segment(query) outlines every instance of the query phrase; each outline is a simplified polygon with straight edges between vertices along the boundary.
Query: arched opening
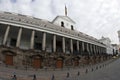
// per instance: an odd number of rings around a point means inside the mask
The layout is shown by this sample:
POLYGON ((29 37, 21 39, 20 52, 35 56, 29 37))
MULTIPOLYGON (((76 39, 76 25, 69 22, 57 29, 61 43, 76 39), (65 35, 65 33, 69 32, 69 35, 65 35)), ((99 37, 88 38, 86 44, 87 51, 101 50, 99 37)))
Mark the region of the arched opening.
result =
POLYGON ((61 26, 64 27, 64 23, 65 22, 61 21, 61 26))
POLYGON ((60 57, 58 58, 57 59, 56 64, 56 68, 63 68, 63 59, 64 58, 60 57))
POLYGON ((6 65, 13 65, 13 55, 5 55, 5 61, 6 65))
POLYGON ((80 57, 76 57, 72 60, 74 60, 74 65, 75 67, 79 66, 79 63, 80 57))
POLYGON ((74 28, 72 24, 71 26, 71 30, 74 30, 74 28))
POLYGON ((5 57, 4 61, 6 65, 14 65, 13 61, 13 57, 17 54, 15 52, 8 50, 3 51, 1 52, 3 53, 5 57))
POLYGON ((32 65, 33 63, 33 68, 36 68, 37 69, 42 67, 42 57, 37 55, 35 55, 34 57, 33 55, 32 65))

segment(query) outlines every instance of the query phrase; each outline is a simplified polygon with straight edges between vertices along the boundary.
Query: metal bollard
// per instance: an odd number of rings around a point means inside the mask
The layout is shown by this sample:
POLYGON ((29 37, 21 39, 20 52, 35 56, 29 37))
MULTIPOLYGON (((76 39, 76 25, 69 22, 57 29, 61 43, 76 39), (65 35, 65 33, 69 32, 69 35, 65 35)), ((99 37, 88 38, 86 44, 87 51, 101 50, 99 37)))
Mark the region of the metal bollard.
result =
POLYGON ((34 73, 33 78, 33 80, 36 80, 36 75, 34 73))
POLYGON ((67 79, 69 76, 69 72, 67 72, 67 77, 66 75, 67 79))
POLYGON ((87 68, 85 73, 88 73, 88 69, 87 68))
POLYGON ((91 71, 93 72, 93 67, 91 71))
POLYGON ((51 80, 55 80, 55 78, 54 73, 51 78, 51 80))
POLYGON ((98 65, 96 68, 97 71, 98 67, 98 65))
POLYGON ((79 77, 80 73, 79 70, 77 74, 79 77))

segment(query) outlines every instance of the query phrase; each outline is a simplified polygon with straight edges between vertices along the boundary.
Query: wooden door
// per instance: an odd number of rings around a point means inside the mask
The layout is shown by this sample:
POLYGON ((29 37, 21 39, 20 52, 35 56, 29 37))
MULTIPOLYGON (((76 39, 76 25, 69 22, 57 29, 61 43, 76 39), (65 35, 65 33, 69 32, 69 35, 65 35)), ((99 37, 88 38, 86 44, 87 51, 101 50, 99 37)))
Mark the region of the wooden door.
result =
POLYGON ((79 60, 74 60, 74 66, 79 66, 79 60))
POLYGON ((41 66, 41 62, 40 58, 34 58, 33 63, 33 67, 36 68, 40 68, 41 66))
POLYGON ((56 64, 56 68, 62 68, 63 66, 63 60, 57 60, 56 64))
POLYGON ((11 55, 6 55, 5 59, 5 63, 8 65, 13 65, 13 56, 11 55))

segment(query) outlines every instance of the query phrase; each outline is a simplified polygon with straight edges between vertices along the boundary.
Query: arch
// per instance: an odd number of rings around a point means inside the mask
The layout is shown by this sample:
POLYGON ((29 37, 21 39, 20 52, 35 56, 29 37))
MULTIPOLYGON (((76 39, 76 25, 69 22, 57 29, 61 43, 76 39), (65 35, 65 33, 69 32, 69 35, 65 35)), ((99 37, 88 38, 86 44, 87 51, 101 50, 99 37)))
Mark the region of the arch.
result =
POLYGON ((13 57, 16 56, 16 53, 10 50, 4 50, 3 49, 2 54, 4 54, 5 58, 5 64, 8 65, 14 65, 13 61, 13 57))
POLYGON ((44 58, 40 55, 33 55, 32 58, 32 64, 33 68, 36 68, 37 69, 42 67, 42 58, 44 58))
POLYGON ((79 62, 80 58, 81 57, 77 56, 73 58, 73 60, 74 62, 73 61, 74 66, 79 66, 79 62))
POLYGON ((61 21, 61 27, 64 27, 64 23, 65 22, 61 21))
POLYGON ((74 30, 74 28, 72 24, 71 26, 71 30, 74 30))
POLYGON ((16 56, 17 55, 16 52, 14 52, 10 50, 3 50, 1 53, 5 55, 11 55, 16 56))
POLYGON ((64 57, 63 56, 59 56, 57 59, 56 64, 56 68, 63 68, 63 63, 64 57))

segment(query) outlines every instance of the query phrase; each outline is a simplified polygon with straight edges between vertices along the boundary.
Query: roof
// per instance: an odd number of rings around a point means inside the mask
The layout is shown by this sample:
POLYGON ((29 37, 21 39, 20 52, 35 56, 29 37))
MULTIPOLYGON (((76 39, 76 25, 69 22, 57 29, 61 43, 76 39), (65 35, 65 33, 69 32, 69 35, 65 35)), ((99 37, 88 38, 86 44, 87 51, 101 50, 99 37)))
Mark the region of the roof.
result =
POLYGON ((56 19, 61 18, 65 20, 69 21, 75 24, 75 20, 74 22, 70 17, 66 16, 58 16, 52 21, 53 23, 56 19))

